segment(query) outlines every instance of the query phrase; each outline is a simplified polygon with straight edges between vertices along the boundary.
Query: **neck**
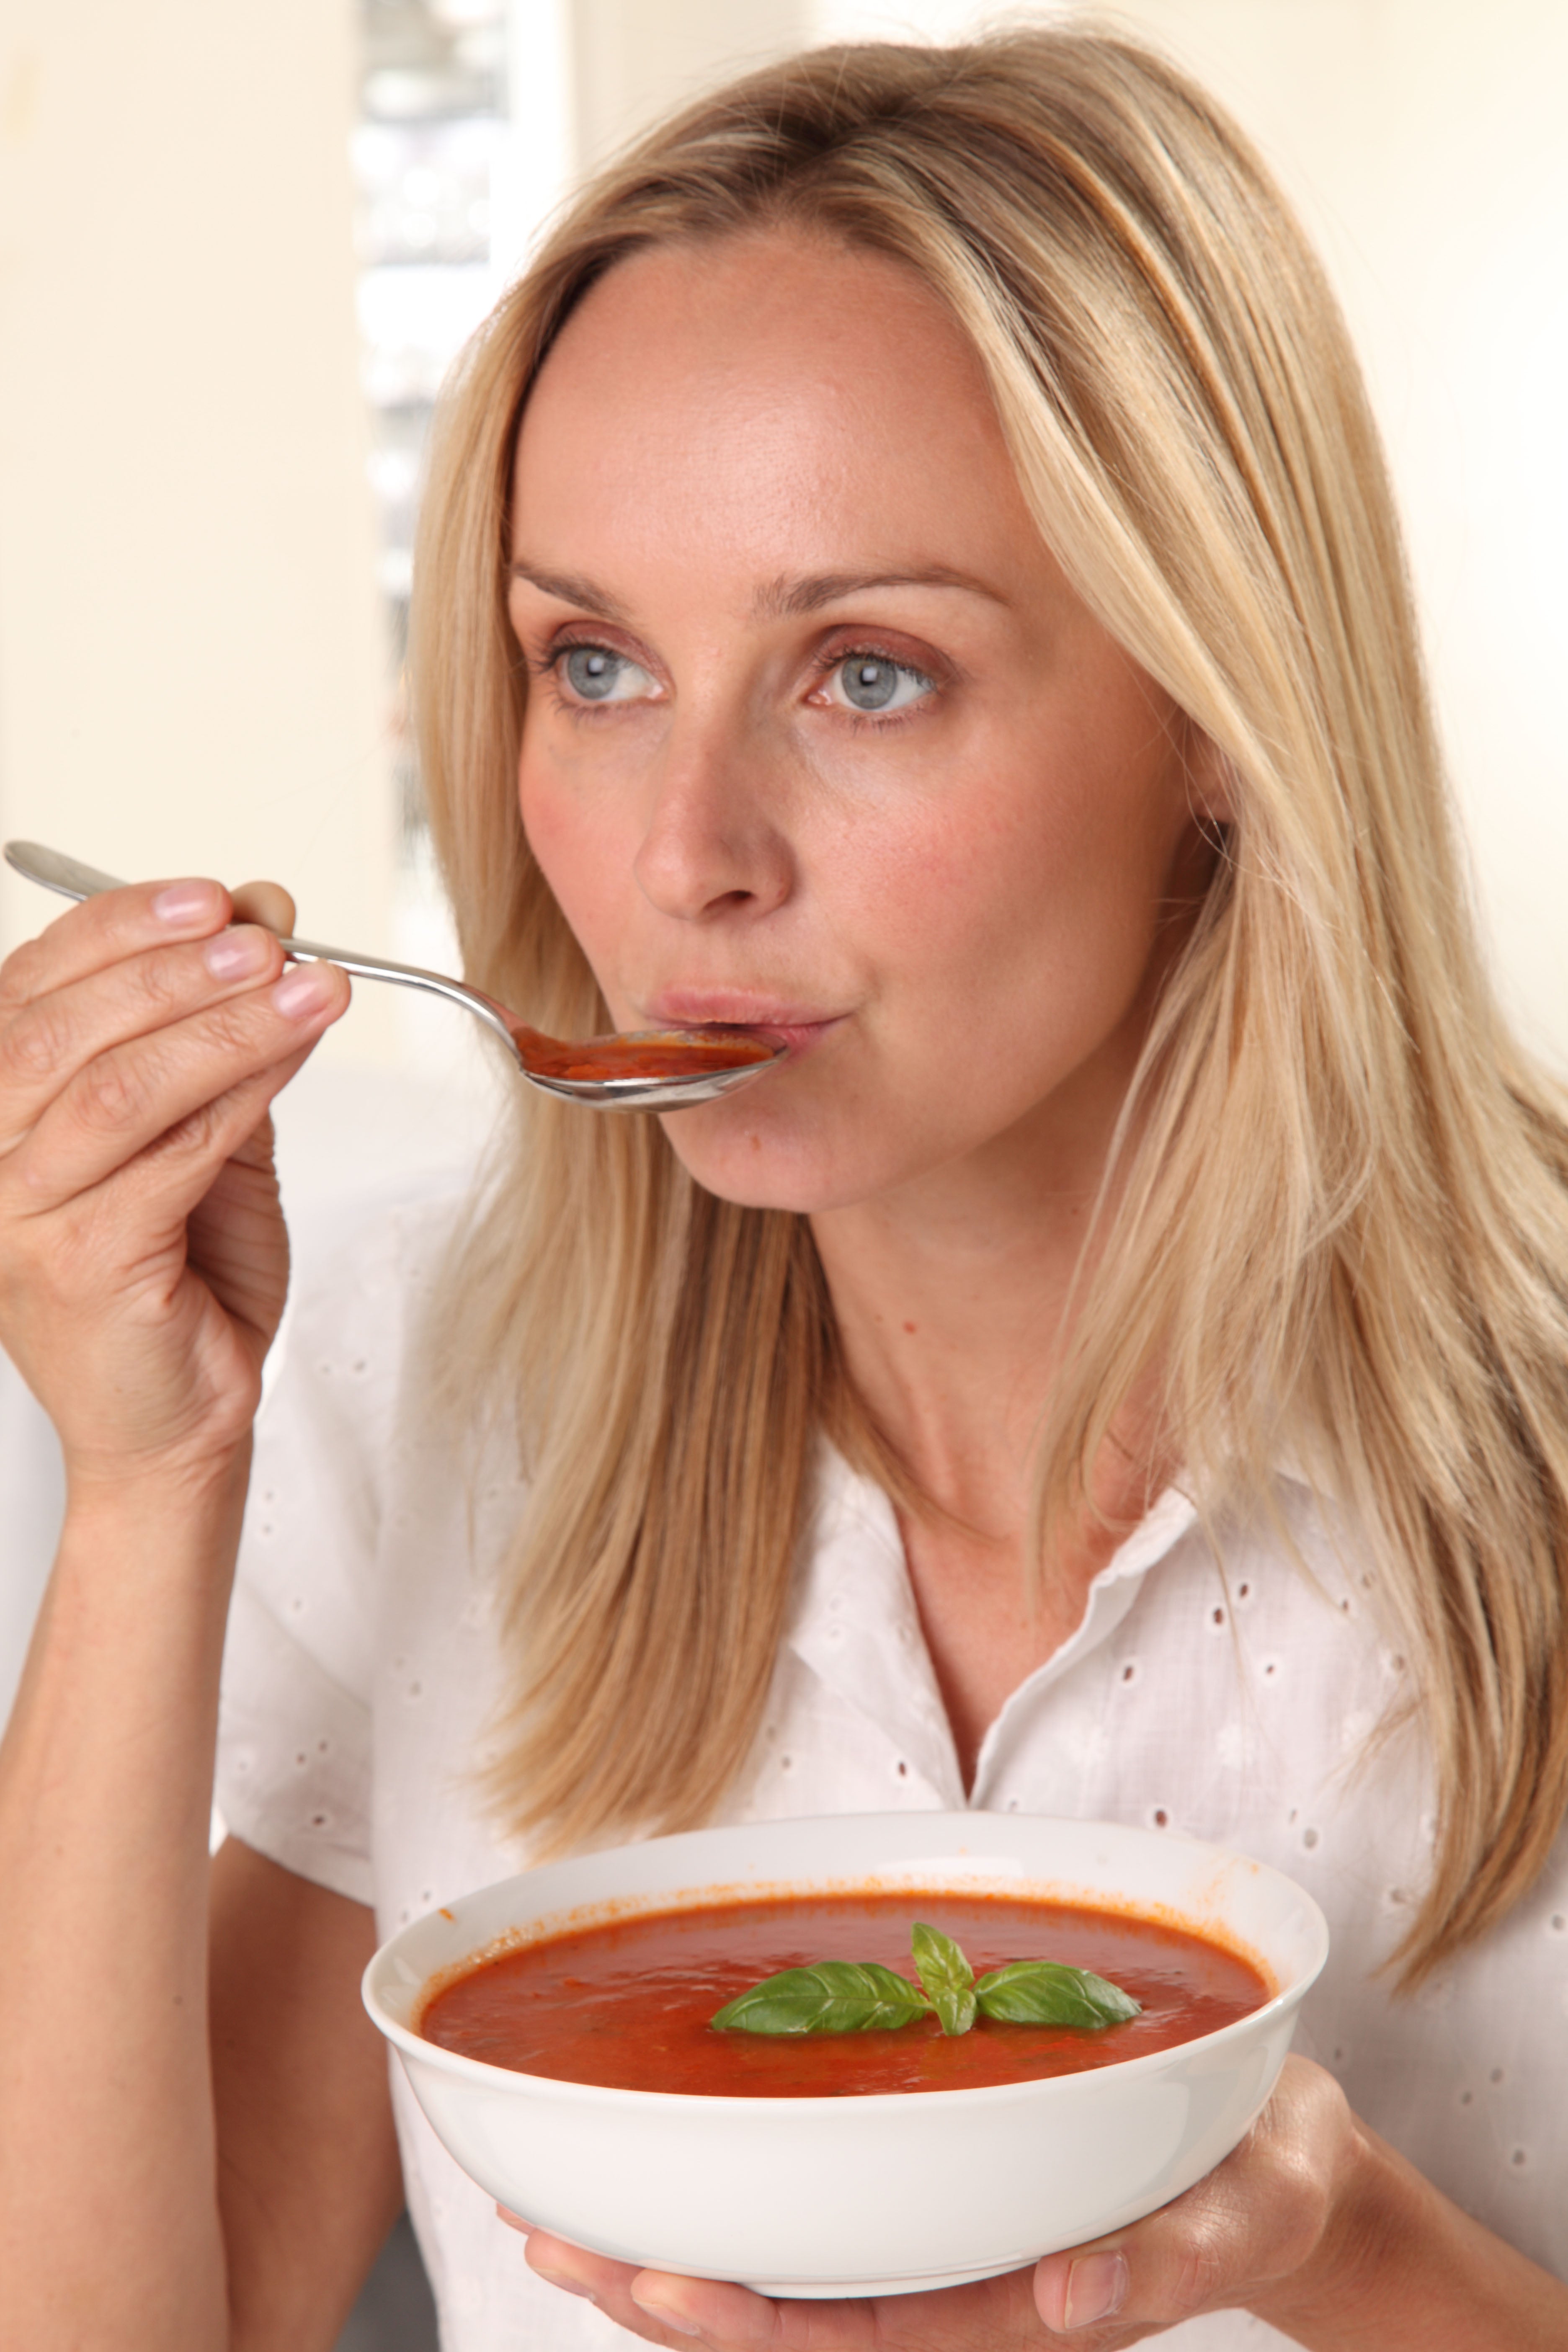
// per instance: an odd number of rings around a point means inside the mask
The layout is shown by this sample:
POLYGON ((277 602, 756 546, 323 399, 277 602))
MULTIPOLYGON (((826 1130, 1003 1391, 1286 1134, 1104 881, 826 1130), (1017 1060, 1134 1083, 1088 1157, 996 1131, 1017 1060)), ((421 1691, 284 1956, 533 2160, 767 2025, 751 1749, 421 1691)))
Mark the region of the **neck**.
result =
MULTIPOLYGON (((1021 1545, 1027 1521, 1035 1442, 1071 1330, 1076 1290, 1092 1268, 1086 1249, 1103 1160, 1101 1154, 1043 1153, 1022 1137, 992 1150, 981 1165, 970 1160, 927 1174, 894 1193, 815 1215, 812 1221, 853 1386, 920 1496, 976 1536, 1009 1549, 1021 1545)), ((1131 1442, 1147 1415, 1136 1407, 1123 1418, 1107 1461, 1094 1465, 1094 1503, 1114 1519, 1135 1521, 1148 1500, 1147 1449, 1131 1442)))
POLYGON ((1152 1379, 1131 1401, 1089 1469, 1090 1500, 1072 1525, 1052 1527, 1048 1556, 1037 1560, 1029 1538, 1034 1441, 1068 1337, 1094 1202, 1091 1188, 1042 1182, 1037 1167, 1029 1181, 996 1170, 985 1184, 973 1171, 924 1179, 910 1192, 813 1218, 852 1383, 907 1473, 911 1496, 899 1509, 910 1580, 966 1787, 972 1786, 984 1732, 1010 1691, 1069 1637, 1081 1619, 1091 1580, 1149 1505, 1163 1470, 1150 1454, 1152 1379))

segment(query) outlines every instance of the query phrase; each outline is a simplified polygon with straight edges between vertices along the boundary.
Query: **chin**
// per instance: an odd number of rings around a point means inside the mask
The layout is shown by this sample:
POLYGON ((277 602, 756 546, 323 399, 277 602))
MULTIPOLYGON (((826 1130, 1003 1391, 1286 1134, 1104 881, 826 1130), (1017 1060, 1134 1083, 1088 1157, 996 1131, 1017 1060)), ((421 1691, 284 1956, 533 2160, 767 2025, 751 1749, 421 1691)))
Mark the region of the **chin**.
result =
POLYGON ((674 1151, 695 1182, 715 1196, 742 1206, 779 1210, 806 1215, 850 1203, 880 1188, 879 1179, 848 1139, 830 1139, 817 1123, 755 1115, 742 1098, 665 1115, 660 1122, 674 1151))

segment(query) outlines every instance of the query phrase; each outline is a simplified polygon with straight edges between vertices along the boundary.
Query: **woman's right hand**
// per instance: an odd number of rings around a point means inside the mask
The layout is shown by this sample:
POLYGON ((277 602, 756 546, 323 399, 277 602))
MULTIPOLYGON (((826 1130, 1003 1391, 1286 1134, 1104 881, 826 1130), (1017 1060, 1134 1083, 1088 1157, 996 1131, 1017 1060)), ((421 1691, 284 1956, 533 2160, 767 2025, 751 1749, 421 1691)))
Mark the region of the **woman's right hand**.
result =
POLYGON ((245 1440, 258 1401, 260 1371, 287 1295, 288 1249, 272 1160, 268 1105, 350 1002, 348 979, 331 965, 287 966, 274 932, 293 920, 286 892, 263 884, 234 897, 210 880, 120 888, 79 905, 0 965, 0 1339, 56 1424, 73 1483, 112 1484, 173 1469, 200 1473, 227 1462, 245 1440))
POLYGON ((52 2352, 84 2344, 225 2352, 237 2344, 326 2341, 342 2271, 384 2230, 395 2188, 384 2061, 349 2032, 353 1981, 374 1930, 367 1914, 251 1857, 272 1893, 232 1920, 215 1991, 208 1953, 213 1760, 225 1628, 262 1363, 287 1294, 288 1246, 271 1161, 268 1105, 350 997, 346 975, 329 965, 287 966, 270 924, 292 927, 287 895, 184 881, 109 892, 76 907, 0 968, 0 1336, 59 1430, 70 1485, 60 1548, 0 1751, 0 1882, 27 1893, 9 1908, 0 1957, 0 2341, 52 2352), (342 2254, 333 2185, 287 2154, 303 2115, 312 2145, 335 2149, 346 2121, 353 2168, 342 2254), (234 1990, 238 1949, 242 1985, 269 1966, 289 2016, 282 2078, 254 2000, 234 1990), (226 2024, 216 2073, 208 2030, 214 2006, 226 2024), (268 2063, 236 2066, 236 2042, 268 2063))

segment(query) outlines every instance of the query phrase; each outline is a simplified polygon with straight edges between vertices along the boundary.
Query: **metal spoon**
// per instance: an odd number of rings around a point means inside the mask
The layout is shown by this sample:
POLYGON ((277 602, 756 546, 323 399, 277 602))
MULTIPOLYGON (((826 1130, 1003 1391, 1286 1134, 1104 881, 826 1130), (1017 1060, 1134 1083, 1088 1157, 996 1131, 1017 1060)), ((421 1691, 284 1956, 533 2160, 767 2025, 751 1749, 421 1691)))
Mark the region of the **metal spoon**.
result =
MULTIPOLYGON (((423 990, 464 1006, 503 1040, 525 1079, 546 1091, 600 1108, 665 1111, 701 1103, 752 1081, 783 1058, 786 1050, 741 1030, 658 1031, 593 1039, 580 1045, 563 1044, 529 1027, 494 1000, 459 982, 423 969, 289 938, 279 941, 287 958, 297 962, 331 961, 353 975, 423 990), (697 1066, 666 1072, 616 1073, 616 1059, 656 1058, 663 1048, 672 1060, 699 1056, 697 1066)), ((26 877, 74 901, 125 886, 114 877, 40 845, 13 840, 4 846, 5 862, 26 877)))

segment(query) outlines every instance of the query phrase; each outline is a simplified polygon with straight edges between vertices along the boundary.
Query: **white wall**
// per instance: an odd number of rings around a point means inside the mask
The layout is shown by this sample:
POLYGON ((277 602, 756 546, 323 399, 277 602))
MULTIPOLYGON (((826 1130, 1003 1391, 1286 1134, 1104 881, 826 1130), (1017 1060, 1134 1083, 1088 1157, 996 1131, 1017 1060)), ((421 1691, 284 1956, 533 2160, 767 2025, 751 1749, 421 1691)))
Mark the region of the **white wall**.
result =
MULTIPOLYGON (((349 133, 355 103, 353 0, 274 0, 248 10, 205 0, 6 0, 0 15, 0 837, 34 836, 127 876, 210 870, 233 881, 271 872, 297 890, 303 928, 374 950, 391 929, 394 831, 384 731, 387 698, 354 322, 349 133)), ((330 1195, 348 1161, 363 1180, 435 1158, 436 1125, 347 1064, 375 1058, 395 1034, 384 996, 369 991, 329 1044, 337 1072, 313 1070, 282 1120, 289 1197, 330 1195)), ((62 1499, 58 1449, 40 1412, 0 1358, 0 1722, 4 1721, 53 1544, 62 1499)), ((61 903, 0 872, 0 949, 38 929, 61 903)))
POLYGON ((576 148, 582 168, 591 169, 635 133, 700 88, 804 45, 811 37, 810 0, 571 0, 572 45, 576 99, 576 148))
MULTIPOLYGON (((349 131, 355 103, 353 0, 277 0, 248 9, 201 0, 5 0, 0 44, 0 832, 37 837, 129 876, 210 869, 231 880, 272 872, 296 889, 304 930, 374 949, 388 934, 395 831, 384 744, 386 658, 377 604, 354 323, 349 131)), ((9 875, 0 886, 0 927, 9 943, 57 909, 9 875)), ((384 1020, 375 1002, 355 1011, 353 1050, 372 1051, 384 1020)))

